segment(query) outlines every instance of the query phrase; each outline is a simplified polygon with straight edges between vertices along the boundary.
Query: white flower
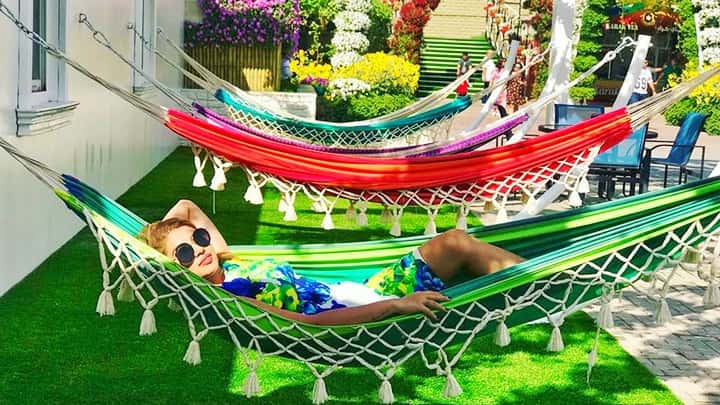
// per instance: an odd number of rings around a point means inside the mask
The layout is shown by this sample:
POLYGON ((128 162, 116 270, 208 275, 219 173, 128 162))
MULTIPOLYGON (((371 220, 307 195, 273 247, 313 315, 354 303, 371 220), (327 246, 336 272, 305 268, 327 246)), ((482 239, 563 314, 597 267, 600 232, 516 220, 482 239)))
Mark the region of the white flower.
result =
POLYGON ((720 45, 720 28, 706 28, 700 31, 700 44, 703 46, 720 45))
POLYGON ((349 31, 337 31, 335 34, 331 42, 338 52, 348 52, 352 51, 359 52, 363 52, 369 47, 369 42, 366 36, 362 33, 349 31))
POLYGON ((336 0, 340 10, 353 11, 357 12, 366 13, 372 9, 372 4, 370 0, 336 0))
POLYGON ((351 51, 349 52, 339 52, 335 54, 331 57, 331 64, 335 70, 336 69, 351 65, 362 59, 361 55, 356 52, 351 51))
POLYGON ((349 97, 368 92, 371 88, 369 84, 361 80, 352 78, 341 78, 330 81, 327 91, 330 99, 341 98, 345 100, 349 97))
POLYGON ((708 63, 712 65, 713 64, 720 63, 720 47, 712 47, 708 48, 703 49, 703 57, 706 61, 708 63))
POLYGON ((367 14, 353 11, 341 11, 334 18, 333 22, 338 31, 366 31, 370 26, 370 20, 367 14))

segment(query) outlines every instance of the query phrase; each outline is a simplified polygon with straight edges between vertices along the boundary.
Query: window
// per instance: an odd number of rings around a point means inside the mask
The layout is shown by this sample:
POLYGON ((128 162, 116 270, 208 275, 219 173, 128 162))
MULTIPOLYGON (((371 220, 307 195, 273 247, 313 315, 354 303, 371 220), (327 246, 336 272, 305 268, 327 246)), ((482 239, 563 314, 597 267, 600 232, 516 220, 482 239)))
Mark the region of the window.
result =
MULTIPOLYGON (((17 115, 17 135, 30 135, 48 132, 69 124, 70 113, 78 104, 67 100, 64 64, 59 62, 56 58, 49 56, 43 48, 25 36, 21 34, 18 46, 19 55, 17 115)), ((66 0, 34 0, 19 2, 19 18, 48 43, 62 50, 65 46, 65 34, 66 0)))
MULTIPOLYGON (((134 27, 137 32, 141 34, 150 47, 155 47, 156 12, 155 0, 135 0, 135 20, 134 27)), ((133 56, 135 65, 148 75, 154 78, 155 72, 155 54, 144 45, 139 37, 133 33, 133 56)), ((153 86, 139 73, 133 70, 133 90, 137 93, 144 93, 153 86)))

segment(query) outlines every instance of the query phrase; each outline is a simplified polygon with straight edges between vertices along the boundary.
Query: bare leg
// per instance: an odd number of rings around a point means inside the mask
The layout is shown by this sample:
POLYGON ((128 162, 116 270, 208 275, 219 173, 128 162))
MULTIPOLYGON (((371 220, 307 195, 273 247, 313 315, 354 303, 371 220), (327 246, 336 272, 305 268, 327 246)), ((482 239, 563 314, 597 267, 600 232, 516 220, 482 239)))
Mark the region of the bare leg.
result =
POLYGON ((524 259, 508 251, 476 239, 461 230, 450 230, 434 238, 419 248, 420 253, 435 274, 442 280, 446 282, 450 281, 460 274, 466 274, 472 277, 476 277, 492 273, 523 261, 524 259))

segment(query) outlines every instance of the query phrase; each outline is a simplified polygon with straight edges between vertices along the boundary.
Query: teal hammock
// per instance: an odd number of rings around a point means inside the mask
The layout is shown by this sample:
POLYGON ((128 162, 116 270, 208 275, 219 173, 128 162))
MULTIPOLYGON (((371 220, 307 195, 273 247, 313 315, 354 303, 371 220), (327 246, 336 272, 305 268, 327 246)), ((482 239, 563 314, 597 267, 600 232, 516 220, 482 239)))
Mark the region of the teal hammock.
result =
MULTIPOLYGON (((96 310, 102 315, 114 315, 113 290, 119 300, 136 300, 145 308, 140 329, 142 336, 156 331, 152 308, 164 299, 171 299, 172 306, 184 312, 192 338, 184 359, 193 365, 201 361, 199 341, 212 330, 222 333, 238 348, 250 370, 244 389, 248 397, 260 393, 256 371, 263 357, 277 355, 301 361, 315 377, 314 403, 321 403, 328 399, 324 380, 341 366, 359 366, 373 371, 381 382, 379 396, 383 404, 394 400, 390 381, 398 367, 412 357, 420 357, 426 366, 447 378, 444 394, 451 397, 463 392, 451 371, 475 337, 494 333, 497 345, 510 344, 509 327, 546 317, 553 331, 547 350, 558 351, 564 348, 560 328, 565 317, 587 302, 602 298, 599 326, 607 327, 612 325, 612 300, 616 292, 640 279, 655 276, 660 269, 676 269, 689 252, 702 263, 717 260, 709 244, 716 242, 720 224, 720 179, 712 178, 655 192, 562 213, 469 230, 476 237, 524 256, 529 260, 493 274, 457 284, 443 291, 451 300, 444 304, 448 310, 434 322, 420 315, 404 315, 362 324, 322 326, 300 323, 266 311, 203 280, 135 238, 146 222, 119 204, 70 175, 60 175, 0 139, 0 144, 38 178, 51 186, 71 210, 85 220, 100 243, 103 285, 96 310)), ((299 274, 328 282, 362 280, 397 259, 401 255, 429 240, 428 235, 391 240, 353 243, 270 246, 233 246, 232 253, 243 258, 273 258, 290 263, 299 274)), ((717 275, 701 274, 710 281, 705 301, 709 306, 720 303, 717 275)), ((650 297, 658 302, 657 321, 666 322, 670 316, 665 297, 660 295, 650 297)), ((596 361, 597 346, 591 351, 590 366, 596 361)), ((700 273, 707 266, 693 266, 700 273)))

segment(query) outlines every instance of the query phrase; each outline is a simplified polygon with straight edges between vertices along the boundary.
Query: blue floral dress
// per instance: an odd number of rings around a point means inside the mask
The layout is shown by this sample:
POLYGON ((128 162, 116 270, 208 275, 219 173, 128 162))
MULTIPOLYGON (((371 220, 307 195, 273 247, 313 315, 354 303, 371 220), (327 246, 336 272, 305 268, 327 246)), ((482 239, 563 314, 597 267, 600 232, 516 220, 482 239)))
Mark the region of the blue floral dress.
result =
POLYGON ((237 295, 253 298, 277 308, 310 315, 333 309, 366 304, 390 298, 406 296, 416 291, 439 291, 445 288, 445 284, 438 278, 415 250, 403 256, 397 261, 370 277, 364 284, 348 282, 328 284, 297 275, 288 263, 278 262, 270 258, 260 260, 246 261, 234 259, 223 262, 222 266, 225 272, 225 281, 221 284, 222 288, 237 295))

